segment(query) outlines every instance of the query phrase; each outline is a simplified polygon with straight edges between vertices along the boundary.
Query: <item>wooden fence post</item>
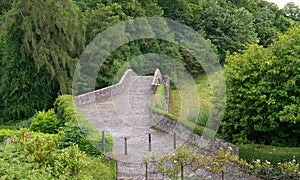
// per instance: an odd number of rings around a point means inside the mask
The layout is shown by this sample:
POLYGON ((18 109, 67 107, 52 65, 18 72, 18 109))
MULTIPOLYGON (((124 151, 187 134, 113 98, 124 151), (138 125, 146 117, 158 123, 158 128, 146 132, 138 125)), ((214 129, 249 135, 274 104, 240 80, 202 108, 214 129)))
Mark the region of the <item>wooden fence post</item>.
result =
POLYGON ((102 152, 104 155, 104 149, 105 137, 104 139, 105 133, 103 129, 102 134, 102 152))
POLYGON ((151 146, 151 133, 149 133, 149 146, 148 149, 150 153, 152 149, 151 146))
POLYGON ((176 133, 174 132, 173 146, 174 149, 176 149, 176 133))
POLYGON ((148 180, 148 162, 146 162, 146 168, 145 179, 148 180))
POLYGON ((118 160, 116 160, 116 180, 118 180, 118 160))
POLYGON ((125 137, 125 155, 127 155, 128 154, 127 149, 127 137, 125 137))

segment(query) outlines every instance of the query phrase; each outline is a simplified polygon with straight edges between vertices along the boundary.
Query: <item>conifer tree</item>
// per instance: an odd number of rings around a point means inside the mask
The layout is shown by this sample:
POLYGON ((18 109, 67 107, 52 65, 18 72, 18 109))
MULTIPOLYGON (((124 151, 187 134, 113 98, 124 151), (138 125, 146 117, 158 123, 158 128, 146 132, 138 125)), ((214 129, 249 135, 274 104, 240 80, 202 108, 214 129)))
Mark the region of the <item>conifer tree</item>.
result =
POLYGON ((24 33, 22 48, 22 53, 33 58, 36 64, 39 69, 45 66, 47 71, 60 85, 60 94, 70 93, 72 78, 77 60, 84 47, 85 31, 84 27, 85 22, 80 21, 80 12, 78 7, 74 4, 72 0, 58 1, 60 0, 49 0, 45 1, 35 0, 15 0, 13 11, 15 11, 19 14, 18 19, 14 19, 21 25, 21 28, 24 33))
POLYGON ((58 89, 51 81, 51 76, 45 71, 45 67, 41 68, 38 73, 33 59, 27 56, 22 56, 20 49, 22 45, 23 32, 17 24, 13 23, 9 25, 7 23, 5 27, 1 32, 1 45, 2 53, 0 75, 0 95, 1 99, 0 112, 0 123, 6 124, 8 123, 26 119, 32 116, 37 110, 46 109, 50 107, 54 101, 54 97, 56 96, 58 89))

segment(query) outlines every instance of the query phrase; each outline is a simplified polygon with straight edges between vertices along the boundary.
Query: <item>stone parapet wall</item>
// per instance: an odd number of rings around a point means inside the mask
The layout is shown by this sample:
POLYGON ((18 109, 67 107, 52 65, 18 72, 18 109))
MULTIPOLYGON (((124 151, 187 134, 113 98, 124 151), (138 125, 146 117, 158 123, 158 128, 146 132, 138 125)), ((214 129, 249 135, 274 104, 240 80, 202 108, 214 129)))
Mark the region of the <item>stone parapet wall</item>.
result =
POLYGON ((159 69, 156 69, 155 73, 154 74, 153 79, 151 83, 151 89, 152 93, 155 93, 156 89, 158 85, 163 83, 163 78, 161 73, 159 69))
POLYGON ((138 75, 131 69, 128 69, 124 74, 121 79, 117 84, 104 88, 91 92, 87 93, 74 97, 74 98, 76 105, 82 105, 95 102, 95 101, 100 100, 105 98, 109 98, 113 95, 119 94, 124 88, 126 84, 130 84, 129 82, 132 78, 133 77, 138 75))
MULTIPOLYGON (((225 151, 228 149, 232 149, 231 156, 238 156, 238 147, 233 144, 228 142, 224 142, 223 140, 215 138, 207 139, 203 138, 203 137, 193 133, 186 129, 183 124, 178 121, 172 119, 164 116, 158 115, 161 119, 157 124, 152 127, 158 129, 162 131, 169 132, 170 134, 174 133, 182 138, 183 137, 187 139, 183 145, 187 145, 189 147, 193 147, 194 151, 205 156, 214 156, 221 148, 225 151)), ((214 175, 218 179, 222 179, 222 175, 224 179, 253 179, 246 174, 240 171, 239 164, 226 164, 226 171, 223 175, 221 173, 215 174, 205 169, 198 169, 196 173, 192 172, 187 165, 184 171, 184 176, 190 179, 195 179, 199 178, 199 175, 204 175, 213 177, 214 175)), ((153 161, 152 163, 150 166, 154 166, 153 161)), ((156 173, 160 174, 158 171, 156 173)))
POLYGON ((169 76, 163 76, 163 80, 165 89, 166 106, 166 112, 169 112, 169 108, 170 94, 170 80, 169 76))
POLYGON ((168 117, 158 115, 161 120, 155 125, 154 124, 153 128, 170 133, 176 133, 176 135, 181 137, 182 138, 186 139, 186 140, 185 144, 199 147, 200 143, 206 142, 204 143, 208 146, 203 146, 198 150, 200 151, 211 152, 215 152, 220 149, 227 150, 229 147, 232 148, 232 155, 237 156, 238 154, 238 147, 233 144, 228 142, 224 142, 223 140, 215 138, 211 139, 206 139, 201 136, 201 137, 198 135, 193 133, 189 130, 181 123, 168 117))

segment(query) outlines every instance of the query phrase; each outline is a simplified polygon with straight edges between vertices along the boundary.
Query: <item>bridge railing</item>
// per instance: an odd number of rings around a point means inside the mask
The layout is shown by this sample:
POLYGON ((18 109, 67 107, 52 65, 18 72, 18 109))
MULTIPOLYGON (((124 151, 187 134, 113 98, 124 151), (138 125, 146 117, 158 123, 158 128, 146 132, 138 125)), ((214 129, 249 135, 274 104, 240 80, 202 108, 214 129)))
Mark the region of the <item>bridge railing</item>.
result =
POLYGON ((108 98, 113 96, 111 95, 115 95, 119 93, 123 90, 125 85, 127 84, 131 77, 136 76, 137 76, 135 72, 131 69, 128 69, 124 74, 121 79, 118 83, 111 86, 107 87, 97 90, 80 95, 75 97, 74 99, 76 103, 76 105, 81 105, 91 103, 95 101, 100 100, 104 98, 108 98))

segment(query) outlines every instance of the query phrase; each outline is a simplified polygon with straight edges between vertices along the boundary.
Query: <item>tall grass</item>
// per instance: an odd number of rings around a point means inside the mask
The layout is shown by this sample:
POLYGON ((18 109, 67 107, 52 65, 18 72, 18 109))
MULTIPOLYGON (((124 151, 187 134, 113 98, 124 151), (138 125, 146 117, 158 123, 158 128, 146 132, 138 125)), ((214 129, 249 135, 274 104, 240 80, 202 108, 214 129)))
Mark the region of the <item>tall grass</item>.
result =
MULTIPOLYGON (((204 74, 202 74, 194 80, 197 87, 199 100, 199 104, 201 109, 198 112, 200 113, 196 113, 196 111, 190 111, 187 116, 187 120, 194 123, 194 124, 205 127, 207 122, 209 118, 209 111, 211 107, 211 96, 212 90, 209 83, 207 76, 204 74)), ((182 106, 181 105, 181 96, 179 91, 174 84, 171 83, 170 94, 169 112, 174 115, 179 117, 180 115, 182 106)))
POLYGON ((152 102, 152 107, 155 107, 165 111, 166 109, 166 104, 165 89, 163 84, 159 84, 154 95, 152 102))
POLYGON ((191 111, 188 116, 187 120, 194 123, 195 124, 200 126, 204 126, 205 127, 209 118, 209 109, 203 109, 199 111, 199 113, 194 112, 196 111, 191 111))

